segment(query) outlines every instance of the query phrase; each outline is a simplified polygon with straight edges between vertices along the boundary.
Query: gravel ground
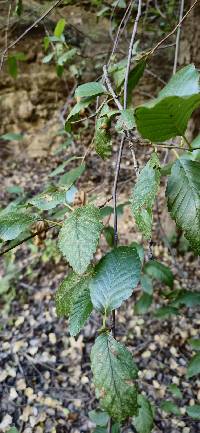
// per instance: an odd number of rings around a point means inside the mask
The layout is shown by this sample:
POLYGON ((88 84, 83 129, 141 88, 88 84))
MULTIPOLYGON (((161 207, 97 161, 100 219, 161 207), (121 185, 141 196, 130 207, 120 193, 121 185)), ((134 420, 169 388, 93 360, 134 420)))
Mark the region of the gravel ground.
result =
MULTIPOLYGON (((94 426, 88 417, 88 410, 95 408, 97 405, 92 384, 89 360, 90 351, 100 322, 99 316, 94 313, 85 328, 76 339, 69 336, 67 328, 67 321, 56 316, 54 296, 59 283, 69 270, 67 265, 56 251, 48 258, 45 254, 45 245, 39 248, 30 243, 17 248, 15 255, 15 265, 19 275, 14 284, 15 294, 6 306, 1 301, 2 311, 0 326, 1 352, 0 357, 0 432, 6 432, 9 425, 15 425, 22 433, 65 433, 92 432, 94 426)), ((198 308, 183 309, 180 316, 172 316, 168 319, 158 320, 153 314, 154 308, 162 303, 158 294, 162 287, 155 287, 154 303, 148 313, 142 316, 135 316, 133 309, 133 304, 138 293, 123 306, 117 314, 117 338, 126 344, 133 354, 140 370, 139 377, 139 387, 148 395, 156 410, 154 433, 195 433, 200 431, 200 423, 189 418, 185 412, 186 405, 200 402, 200 380, 186 380, 186 366, 193 353, 187 339, 198 336, 200 321, 200 312, 198 308), (160 409, 160 403, 168 398, 174 401, 181 407, 181 416, 168 414, 160 409), (180 401, 171 397, 168 387, 172 383, 178 385, 184 396, 180 401)), ((48 172, 58 165, 60 157, 50 155, 42 160, 36 159, 16 159, 8 158, 0 176, 2 188, 0 194, 2 205, 6 204, 12 197, 6 190, 8 186, 20 184, 30 196, 41 189, 47 178, 48 172)), ((171 264, 175 277, 175 284, 187 289, 198 288, 199 269, 197 259, 189 252, 178 256, 175 263, 163 241, 156 216, 153 234, 153 253, 156 258, 167 264, 171 264)), ((89 156, 87 160, 88 169, 80 183, 81 189, 88 191, 93 189, 96 194, 101 193, 100 203, 111 193, 111 185, 113 178, 114 158, 110 163, 101 161, 96 157, 89 156)), ((134 178, 132 163, 127 152, 123 161, 119 187, 120 194, 120 202, 127 200, 134 178)), ((137 239, 129 210, 125 209, 124 216, 119 220, 120 243, 127 243, 131 239, 137 239)), ((106 248, 103 239, 97 253, 98 259, 106 248)), ((56 237, 56 230, 48 235, 48 240, 56 237)), ((2 258, 1 263, 2 276, 5 269, 5 263, 2 258)), ((159 210, 163 206, 163 191, 159 203, 159 210)), ((77 154, 83 152, 83 146, 79 144, 77 154)), ((140 164, 145 163, 139 153, 140 164)), ((132 432, 131 428, 127 427, 126 432, 132 432)))

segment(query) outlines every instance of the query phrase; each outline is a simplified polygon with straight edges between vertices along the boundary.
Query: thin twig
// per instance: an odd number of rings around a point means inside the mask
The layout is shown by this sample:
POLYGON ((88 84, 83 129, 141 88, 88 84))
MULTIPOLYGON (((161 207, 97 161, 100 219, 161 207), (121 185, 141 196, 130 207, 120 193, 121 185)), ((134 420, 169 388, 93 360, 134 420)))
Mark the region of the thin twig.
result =
POLYGON ((138 9, 133 29, 130 43, 129 47, 127 65, 125 74, 124 89, 124 109, 126 109, 127 105, 127 100, 128 80, 129 76, 130 68, 131 63, 133 46, 135 41, 135 37, 137 32, 138 24, 141 14, 142 0, 139 0, 138 5, 138 9))
MULTIPOLYGON (((178 59, 179 49, 180 43, 181 25, 178 28, 177 32, 176 41, 175 55, 173 69, 173 74, 175 74, 177 69, 178 59)), ((183 15, 184 9, 184 0, 181 0, 180 9, 179 19, 179 23, 182 22, 183 15)))
POLYGON ((170 33, 166 35, 163 39, 156 44, 154 48, 149 51, 149 57, 150 55, 152 56, 157 49, 171 36, 172 36, 181 25, 183 22, 185 20, 192 10, 200 0, 196 0, 189 9, 186 13, 170 33))
POLYGON ((117 246, 118 240, 118 227, 117 208, 117 188, 118 180, 120 169, 121 160, 123 148, 125 140, 125 134, 122 135, 122 136, 118 154, 117 159, 115 171, 115 175, 113 187, 113 199, 114 217, 114 242, 115 246, 117 246))
POLYGON ((43 229, 33 234, 28 236, 21 241, 19 242, 15 245, 11 247, 9 247, 3 251, 1 253, 0 251, 0 256, 2 256, 12 250, 23 244, 25 242, 35 237, 40 234, 42 233, 40 232, 46 232, 51 229, 55 227, 56 227, 56 223, 55 225, 47 227, 46 229, 43 229))
MULTIPOLYGON (((113 55, 114 55, 115 52, 119 42, 120 36, 122 29, 122 27, 130 10, 131 13, 133 6, 133 0, 129 3, 129 4, 125 11, 124 16, 123 16, 116 33, 115 39, 113 45, 112 51, 109 57, 108 64, 107 62, 107 67, 109 66, 113 55)), ((125 24, 123 29, 124 30, 125 28, 125 24)))
POLYGON ((109 91, 113 98, 116 105, 121 112, 123 110, 123 106, 122 105, 118 99, 118 98, 111 84, 110 80, 108 76, 107 65, 104 65, 103 67, 103 71, 106 84, 109 91))
POLYGON ((16 45, 35 27, 37 25, 52 12, 53 9, 58 6, 58 4, 62 2, 64 0, 57 0, 46 12, 35 21, 34 22, 31 26, 26 29, 16 40, 11 43, 5 48, 1 54, 1 55, 0 72, 1 70, 3 65, 4 59, 9 49, 13 48, 16 45))
MULTIPOLYGON (((124 107, 120 103, 113 89, 109 79, 106 65, 103 69, 104 73, 104 77, 108 88, 116 104, 120 111, 124 108, 126 110, 127 104, 127 99, 128 81, 131 62, 132 54, 133 47, 137 30, 139 19, 141 14, 141 10, 142 0, 139 0, 137 14, 132 33, 130 44, 129 43, 128 57, 125 75, 124 90, 124 107)), ((113 187, 113 196, 114 230, 114 246, 116 247, 118 243, 118 228, 117 205, 117 191, 118 181, 122 156, 126 135, 127 134, 123 133, 121 140, 116 163, 114 182, 113 187)), ((116 317, 115 310, 113 310, 112 315, 112 331, 114 339, 116 336, 116 317)), ((112 431, 112 417, 109 421, 108 432, 111 433, 112 431)))

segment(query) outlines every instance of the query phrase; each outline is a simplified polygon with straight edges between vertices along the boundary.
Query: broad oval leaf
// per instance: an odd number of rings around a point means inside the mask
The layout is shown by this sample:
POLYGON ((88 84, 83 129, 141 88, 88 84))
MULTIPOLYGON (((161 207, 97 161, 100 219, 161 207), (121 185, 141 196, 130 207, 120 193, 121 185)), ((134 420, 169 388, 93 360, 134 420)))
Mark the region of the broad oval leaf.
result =
POLYGON ((39 194, 33 197, 28 203, 42 210, 48 210, 53 209, 57 206, 65 202, 66 191, 60 191, 56 188, 52 187, 53 188, 50 188, 46 191, 39 194))
POLYGON ((66 127, 69 121, 73 121, 73 117, 74 119, 79 113, 83 111, 92 103, 94 99, 92 97, 90 98, 86 98, 82 100, 81 101, 76 103, 70 112, 67 118, 66 123, 66 127))
POLYGON ((96 123, 95 133, 94 138, 94 143, 95 149, 98 155, 104 160, 111 156, 112 152, 112 143, 111 136, 108 129, 110 125, 110 119, 106 116, 99 118, 96 123))
POLYGON ((65 19, 61 18, 57 23, 55 28, 54 31, 54 36, 57 36, 55 37, 60 38, 64 30, 66 23, 65 19))
POLYGON ((11 212, 5 213, 3 211, 1 215, 0 213, 0 238, 2 238, 4 242, 5 241, 12 240, 16 238, 17 237, 30 226, 36 221, 37 217, 27 212, 23 212, 17 209, 16 209, 11 212))
POLYGON ((106 93, 106 90, 104 86, 99 82, 88 82, 77 87, 75 94, 76 97, 86 97, 97 96, 101 94, 106 93))
POLYGON ((94 422, 96 425, 101 426, 106 426, 109 420, 109 415, 105 412, 97 410, 93 410, 89 412, 89 417, 93 423, 94 422))
POLYGON ((153 219, 152 212, 154 203, 159 186, 160 182, 160 164, 157 155, 153 154, 150 160, 140 173, 135 186, 133 192, 131 199, 131 209, 137 225, 139 229, 147 239, 151 239, 151 232, 153 219))
POLYGON ((109 312, 114 309, 120 307, 123 301, 127 299, 131 296, 133 290, 137 285, 140 279, 141 265, 140 259, 137 252, 133 247, 120 247, 116 248, 102 258, 95 268, 94 273, 90 282, 90 288, 91 298, 93 305, 98 311, 109 312))
POLYGON ((194 251, 200 254, 200 163, 196 161, 180 158, 172 167, 171 175, 169 178, 166 193, 168 200, 168 208, 171 214, 171 216, 175 221, 178 227, 183 230, 186 238, 189 242, 194 251))
POLYGON ((75 48, 73 48, 69 50, 63 54, 58 58, 57 62, 59 66, 62 66, 73 59, 77 52, 77 49, 75 48))
POLYGON ((77 335, 83 326, 90 315, 93 307, 90 299, 89 282, 91 275, 92 269, 87 275, 81 276, 76 274, 72 272, 65 278, 58 289, 56 293, 56 308, 58 316, 69 316, 69 330, 71 335, 73 336, 77 335))
POLYGON ((196 338, 192 339, 192 338, 188 340, 188 342, 194 351, 200 351, 200 339, 196 338))
POLYGON ((145 314, 151 305, 153 300, 153 296, 147 293, 143 293, 139 300, 136 303, 134 309, 136 315, 145 314))
POLYGON ((182 97, 176 96, 169 96, 163 99, 155 100, 150 106, 146 105, 136 108, 135 113, 135 118, 137 127, 142 137, 154 142, 161 142, 177 136, 183 136, 187 127, 188 122, 194 110, 200 106, 200 94, 193 94, 195 95, 182 97))
POLYGON ((130 108, 131 109, 122 110, 122 111, 117 121, 116 128, 116 130, 120 132, 120 131, 127 130, 131 130, 136 127, 134 116, 134 110, 130 108))
POLYGON ((153 411, 151 405, 146 397, 145 397, 141 394, 139 395, 138 396, 138 404, 139 408, 137 416, 135 417, 134 418, 132 422, 135 428, 138 433, 149 433, 152 431, 154 422, 153 419, 153 411))
POLYGON ((137 389, 134 382, 137 377, 137 368, 133 360, 132 355, 123 345, 119 343, 109 334, 101 334, 96 340, 95 344, 92 349, 91 356, 91 366, 93 374, 94 382, 97 394, 100 398, 100 402, 102 407, 114 420, 121 421, 125 420, 127 417, 135 415, 137 412, 137 389))
POLYGON ((166 85, 159 93, 158 97, 159 99, 163 98, 167 96, 189 96, 193 94, 196 94, 200 92, 199 79, 199 73, 194 64, 191 64, 187 66, 182 68, 174 75, 172 77, 168 83, 166 85))
POLYGON ((56 305, 56 309, 58 316, 65 316, 67 317, 70 313, 74 298, 75 297, 77 292, 79 292, 79 288, 82 280, 83 281, 84 281, 83 277, 74 273, 75 272, 70 272, 70 273, 61 283, 56 293, 56 299, 55 297, 56 305))
POLYGON ((198 353, 194 356, 193 356, 188 365, 187 373, 187 377, 190 378, 192 377, 200 374, 200 353, 198 353))
POLYGON ((155 260, 151 260, 145 264, 143 270, 145 274, 146 274, 153 279, 158 281, 162 282, 171 288, 173 288, 173 282, 174 278, 172 272, 169 267, 155 260))
POLYGON ((187 406, 186 409, 187 414, 192 418, 198 420, 200 420, 200 404, 194 404, 196 405, 187 406))
POLYGON ((183 395, 181 391, 177 386, 177 385, 173 383, 174 384, 169 385, 168 389, 174 397, 181 399, 183 398, 183 395))
POLYGON ((98 209, 91 205, 87 205, 79 208, 74 211, 63 224, 59 234, 59 248, 77 274, 83 274, 86 270, 92 259, 97 247, 101 231, 103 227, 100 217, 100 213, 98 209))
POLYGON ((179 407, 173 402, 169 400, 168 400, 161 402, 161 409, 167 413, 173 414, 178 416, 182 415, 181 414, 179 407))
POLYGON ((59 185, 61 185, 66 188, 69 189, 84 172, 86 167, 84 163, 83 163, 79 165, 79 166, 72 169, 67 172, 60 177, 59 181, 59 185))
POLYGON ((88 285, 88 280, 86 280, 82 286, 77 296, 74 300, 71 309, 69 319, 69 327, 70 335, 72 336, 76 336, 80 331, 89 317, 93 309, 93 304, 92 306, 90 295, 90 291, 88 285))

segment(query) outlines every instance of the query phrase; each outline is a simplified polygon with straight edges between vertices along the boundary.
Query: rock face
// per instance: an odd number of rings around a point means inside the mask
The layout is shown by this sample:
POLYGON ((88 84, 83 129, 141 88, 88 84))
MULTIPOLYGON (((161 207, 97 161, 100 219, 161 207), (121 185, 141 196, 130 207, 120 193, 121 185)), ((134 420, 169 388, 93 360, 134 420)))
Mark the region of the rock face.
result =
MULTIPOLYGON (((21 141, 13 143, 2 142, 2 145, 12 151, 17 152, 18 157, 24 148, 30 156, 42 156, 46 154, 54 143, 56 134, 63 125, 63 119, 61 115, 62 109, 72 102, 73 90, 76 81, 76 77, 68 66, 62 79, 58 79, 54 63, 46 65, 41 62, 44 56, 43 41, 46 30, 49 34, 53 34, 53 30, 58 19, 64 17, 67 23, 65 31, 66 41, 77 48, 81 46, 81 50, 84 54, 88 51, 91 57, 91 44, 95 45, 95 50, 100 50, 98 42, 102 27, 94 26, 95 15, 78 7, 65 7, 58 9, 40 25, 32 30, 15 48, 9 51, 9 55, 19 52, 25 53, 27 60, 19 63, 19 73, 16 79, 11 78, 8 73, 6 59, 1 73, 0 88, 0 135, 10 132, 23 133, 25 138, 21 141), (95 33, 93 42, 86 36, 95 33)), ((25 1, 25 11, 21 18, 17 20, 12 14, 10 18, 10 27, 8 33, 8 43, 12 42, 28 28, 32 22, 46 10, 47 6, 41 5, 45 2, 32 1, 25 1)), ((3 4, 0 20, 0 50, 4 48, 5 34, 5 24, 7 20, 8 6, 3 4)), ((76 69, 81 68, 82 59, 77 58, 76 69)), ((84 65, 85 80, 87 80, 89 71, 84 65)), ((88 67, 91 75, 91 64, 94 60, 93 56, 88 67)), ((101 44, 104 43, 101 35, 101 44)), ((108 38, 107 34, 103 38, 108 38)))

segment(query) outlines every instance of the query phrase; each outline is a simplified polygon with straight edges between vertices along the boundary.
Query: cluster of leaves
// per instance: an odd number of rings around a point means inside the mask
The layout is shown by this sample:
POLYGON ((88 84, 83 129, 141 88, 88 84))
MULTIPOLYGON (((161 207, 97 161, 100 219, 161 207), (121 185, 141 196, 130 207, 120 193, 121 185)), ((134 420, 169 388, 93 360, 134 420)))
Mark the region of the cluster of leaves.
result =
POLYGON ((60 19, 57 23, 53 33, 55 34, 51 35, 45 36, 44 41, 44 49, 49 52, 43 59, 43 63, 46 64, 50 63, 53 59, 56 64, 56 71, 58 77, 62 77, 64 70, 65 65, 66 65, 73 61, 75 56, 77 55, 77 48, 71 48, 66 42, 64 32, 66 24, 65 19, 60 19))
MULTIPOLYGON (((94 263, 94 257, 97 250, 101 233, 105 233, 101 211, 93 204, 83 203, 79 208, 73 208, 69 205, 76 189, 73 185, 86 168, 84 163, 65 173, 69 160, 64 162, 50 175, 53 177, 62 174, 56 184, 50 184, 47 190, 28 200, 11 204, 0 213, 0 236, 3 241, 15 241, 35 224, 47 220, 45 211, 57 222, 58 215, 64 218, 57 224, 62 226, 59 232, 58 247, 73 269, 62 282, 56 294, 56 305, 58 315, 69 317, 69 329, 72 337, 78 334, 94 309, 102 315, 103 323, 91 352, 91 362, 96 392, 104 412, 104 425, 96 425, 104 428, 107 424, 107 413, 116 423, 114 433, 128 417, 133 417, 133 424, 138 433, 150 433, 153 425, 153 411, 149 402, 138 390, 137 381, 137 370, 131 354, 125 346, 115 340, 107 323, 108 316, 133 294, 134 289, 140 283, 143 291, 142 296, 135 306, 136 312, 144 312, 152 304, 153 280, 158 281, 173 289, 173 275, 169 269, 155 261, 144 262, 142 247, 136 244, 112 248, 98 263, 94 263), (62 213, 57 214, 54 209, 60 205, 62 213)), ((98 155, 104 159, 109 158, 112 152, 111 135, 111 127, 115 126, 118 133, 129 134, 137 128, 138 133, 155 148, 146 166, 141 170, 130 198, 130 208, 139 230, 146 239, 151 239, 153 216, 153 209, 163 171, 159 160, 156 145, 179 136, 186 140, 185 134, 188 122, 194 110, 200 106, 199 73, 192 64, 178 71, 160 92, 157 98, 139 107, 131 107, 131 94, 146 68, 146 58, 135 57, 130 73, 128 85, 129 95, 129 109, 121 110, 113 108, 112 96, 103 82, 92 82, 80 85, 75 91, 76 103, 67 118, 66 128, 80 117, 81 113, 94 103, 98 97, 101 103, 96 118, 96 124, 93 145, 98 155)), ((200 164, 198 160, 197 140, 191 144, 175 162, 171 165, 166 192, 168 208, 177 225, 184 233, 195 253, 200 254, 200 164)), ((177 306, 197 304, 197 294, 180 291, 169 295, 171 304, 157 312, 158 318, 177 312, 177 306)), ((116 85, 119 101, 124 80, 126 60, 110 67, 110 73, 116 85)), ((65 43, 63 37, 64 21, 60 20, 57 25, 53 37, 44 40, 47 48, 52 41, 59 45, 65 43)), ((188 368, 189 376, 192 377, 200 358, 197 353, 191 361, 188 368)), ((56 56, 57 65, 63 69, 69 51, 56 56)), ((47 56, 49 61, 55 56, 54 51, 47 56)))

